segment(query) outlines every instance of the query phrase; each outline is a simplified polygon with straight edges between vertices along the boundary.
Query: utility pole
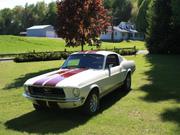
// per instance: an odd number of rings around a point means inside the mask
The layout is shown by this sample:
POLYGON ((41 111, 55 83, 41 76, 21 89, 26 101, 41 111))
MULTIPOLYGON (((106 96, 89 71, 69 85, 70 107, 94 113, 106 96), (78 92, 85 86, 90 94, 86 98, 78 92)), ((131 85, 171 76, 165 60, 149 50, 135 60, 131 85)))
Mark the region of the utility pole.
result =
POLYGON ((112 31, 111 35, 111 39, 114 44, 114 20, 119 19, 116 17, 114 17, 113 10, 111 8, 111 14, 110 12, 111 16, 111 31, 112 31))
POLYGON ((112 30, 111 39, 114 44, 114 31, 113 20, 113 16, 112 14, 111 27, 112 30))
POLYGON ((114 42, 114 32, 113 19, 114 21, 113 13, 113 9, 109 10, 112 12, 110 12, 111 18, 111 41, 114 42))

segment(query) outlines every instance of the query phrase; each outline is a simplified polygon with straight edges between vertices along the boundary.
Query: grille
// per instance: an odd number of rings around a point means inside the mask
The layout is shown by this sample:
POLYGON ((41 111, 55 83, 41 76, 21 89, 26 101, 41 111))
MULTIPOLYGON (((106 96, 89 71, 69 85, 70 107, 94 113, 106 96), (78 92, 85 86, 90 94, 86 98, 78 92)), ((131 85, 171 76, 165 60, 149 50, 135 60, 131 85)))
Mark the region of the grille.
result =
POLYGON ((64 90, 61 88, 53 88, 39 87, 34 87, 30 86, 28 89, 30 94, 33 96, 38 96, 49 97, 53 97, 64 98, 65 96, 64 90))

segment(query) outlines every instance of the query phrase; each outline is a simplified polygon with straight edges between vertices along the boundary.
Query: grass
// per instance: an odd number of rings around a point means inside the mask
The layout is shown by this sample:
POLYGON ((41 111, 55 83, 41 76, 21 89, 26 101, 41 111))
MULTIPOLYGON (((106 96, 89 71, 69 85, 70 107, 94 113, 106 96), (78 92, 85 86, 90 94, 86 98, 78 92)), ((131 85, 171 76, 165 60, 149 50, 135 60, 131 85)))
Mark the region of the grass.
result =
POLYGON ((58 112, 49 112, 39 113, 35 112, 30 102, 22 97, 23 90, 22 86, 25 80, 32 77, 58 68, 62 63, 62 61, 39 62, 29 63, 23 63, 17 64, 13 62, 6 62, 0 63, 1 68, 0 73, 1 78, 0 83, 0 134, 16 135, 23 134, 47 134, 86 135, 126 135, 124 134, 133 135, 179 135, 180 133, 180 85, 179 81, 180 71, 179 73, 180 65, 180 56, 152 55, 148 56, 140 55, 135 56, 129 56, 125 58, 135 60, 137 67, 135 74, 133 75, 132 90, 128 93, 121 92, 117 90, 101 100, 101 109, 100 113, 93 117, 88 117, 82 116, 77 110, 66 110, 58 112))
MULTIPOLYGON (((81 47, 77 47, 73 48, 73 47, 70 48, 65 46, 65 44, 64 40, 58 39, 40 38, 30 37, 26 37, 10 36, 4 35, 6 36, 0 36, 0 54, 7 54, 18 53, 29 52, 35 50, 38 52, 49 51, 64 51, 65 47, 66 49, 68 51, 80 51, 81 49, 81 47)), ((132 47, 136 46, 138 50, 139 49, 145 49, 145 47, 144 42, 140 41, 128 41, 130 42, 123 41, 125 42, 117 43, 111 43, 103 42, 101 49, 110 49, 116 47, 116 48, 125 47, 132 47)), ((84 49, 86 50, 90 50, 91 48, 96 49, 95 47, 91 47, 86 45, 84 49)))

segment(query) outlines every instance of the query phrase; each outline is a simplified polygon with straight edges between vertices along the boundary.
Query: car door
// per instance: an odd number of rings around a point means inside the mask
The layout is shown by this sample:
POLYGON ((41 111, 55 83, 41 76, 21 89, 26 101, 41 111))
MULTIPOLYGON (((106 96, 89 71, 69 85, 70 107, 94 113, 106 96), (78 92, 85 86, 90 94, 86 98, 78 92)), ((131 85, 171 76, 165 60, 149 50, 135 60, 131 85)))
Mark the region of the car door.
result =
POLYGON ((121 74, 120 76, 121 70, 120 63, 118 55, 114 54, 111 54, 107 56, 106 60, 106 64, 105 66, 106 70, 106 74, 108 74, 108 84, 109 88, 111 88, 116 87, 119 83, 120 85, 121 79, 121 74))

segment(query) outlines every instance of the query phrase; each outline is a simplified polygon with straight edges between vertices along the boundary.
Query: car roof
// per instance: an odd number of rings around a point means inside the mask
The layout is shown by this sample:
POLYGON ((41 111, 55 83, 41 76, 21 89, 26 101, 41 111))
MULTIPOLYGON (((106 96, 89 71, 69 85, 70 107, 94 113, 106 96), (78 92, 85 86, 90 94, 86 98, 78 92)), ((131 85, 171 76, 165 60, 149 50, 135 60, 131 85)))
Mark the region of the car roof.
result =
POLYGON ((75 54, 98 54, 106 56, 110 54, 115 54, 119 55, 117 53, 110 51, 97 51, 91 50, 93 51, 82 51, 73 53, 72 55, 75 54))

